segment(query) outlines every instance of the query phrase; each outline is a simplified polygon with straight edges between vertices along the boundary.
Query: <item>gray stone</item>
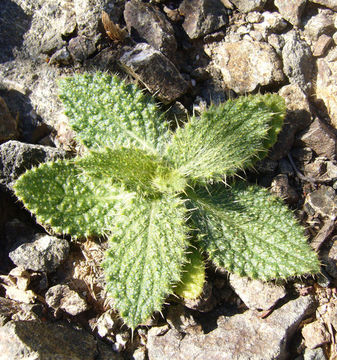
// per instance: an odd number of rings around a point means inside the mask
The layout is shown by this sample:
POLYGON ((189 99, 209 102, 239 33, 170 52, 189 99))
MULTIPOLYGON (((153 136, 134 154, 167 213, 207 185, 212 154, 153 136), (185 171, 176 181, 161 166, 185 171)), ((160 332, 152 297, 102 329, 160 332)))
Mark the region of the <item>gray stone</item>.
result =
POLYGON ((237 7, 240 12, 244 12, 245 13, 253 11, 262 10, 266 2, 266 0, 231 0, 232 3, 237 7))
POLYGON ((96 51, 95 42, 88 38, 84 36, 77 36, 77 37, 70 39, 69 43, 67 47, 68 50, 75 62, 82 62, 88 58, 96 51))
POLYGON ((136 0, 132 0, 125 4, 124 17, 128 30, 131 35, 135 35, 137 41, 139 39, 143 42, 144 40, 158 50, 168 57, 174 59, 177 48, 177 43, 176 41, 173 27, 164 15, 153 5, 140 2, 136 0))
POLYGON ((337 215, 337 196, 335 190, 331 187, 322 185, 319 189, 314 191, 310 193, 306 196, 304 208, 309 214, 313 214, 317 213, 324 217, 328 217, 331 219, 335 219, 337 215))
POLYGON ((32 242, 23 244, 14 250, 10 252, 9 256, 15 265, 24 267, 24 269, 37 271, 52 272, 67 258, 69 251, 69 244, 67 240, 61 239, 45 234, 37 234, 32 242))
POLYGON ((89 309, 87 302, 81 297, 79 295, 76 291, 70 289, 68 285, 55 285, 48 290, 45 296, 46 303, 56 311, 60 309, 73 316, 77 315, 89 309))
POLYGON ((271 308, 282 298, 287 294, 284 287, 276 285, 272 283, 268 283, 258 280, 253 280, 245 277, 241 277, 235 274, 231 274, 229 280, 231 286, 235 292, 245 304, 249 309, 256 310, 267 310, 271 308))
MULTIPOLYGON (((95 340, 93 336, 83 331, 75 330, 69 326, 57 323, 45 323, 34 321, 10 321, 4 326, 0 328, 0 360, 6 360, 10 359, 21 360, 25 360, 29 359, 34 360, 92 360, 97 359, 99 354, 95 340)), ((111 360, 118 358, 118 356, 111 353, 111 360)))
POLYGON ((72 58, 67 48, 65 47, 61 49, 56 51, 51 57, 49 61, 49 64, 52 65, 54 64, 59 65, 68 65, 72 63, 72 58))
POLYGON ((286 1, 280 0, 275 0, 274 2, 280 13, 285 20, 289 21, 292 25, 299 26, 301 23, 301 16, 305 7, 307 0, 290 0, 286 1))
POLYGON ((225 86, 233 90, 237 93, 244 94, 253 91, 260 86, 271 85, 284 80, 284 76, 281 62, 274 50, 270 45, 262 42, 242 40, 234 43, 221 42, 216 44, 211 44, 205 47, 205 52, 211 57, 212 61, 211 66, 220 71, 223 77, 223 81, 225 86))
POLYGON ((130 50, 125 52, 119 61, 126 70, 137 79, 138 79, 153 93, 162 101, 166 103, 170 103, 184 94, 188 88, 188 83, 183 78, 173 63, 160 52, 148 44, 142 43, 138 44, 130 50))
POLYGON ((322 5, 326 7, 331 9, 332 10, 337 11, 337 5, 335 0, 309 0, 309 1, 317 4, 322 5))
POLYGON ((283 68, 284 73, 287 75, 291 84, 297 84, 304 92, 308 92, 311 88, 312 84, 312 78, 314 71, 314 59, 311 50, 309 46, 305 41, 301 40, 297 33, 293 30, 285 34, 285 44, 282 50, 283 68))
POLYGON ((10 112, 5 101, 1 96, 0 99, 0 143, 2 143, 11 139, 15 139, 17 138, 19 134, 18 129, 18 117, 14 118, 10 112))
POLYGON ((269 317, 262 319, 257 311, 249 310, 244 313, 219 319, 217 328, 209 333, 202 335, 187 334, 182 338, 176 330, 170 330, 164 334, 160 333, 160 328, 150 328, 148 335, 148 344, 147 342, 149 360, 184 360, 188 359, 237 360, 279 360, 287 358, 287 350, 286 352, 287 341, 291 338, 301 321, 314 310, 314 302, 312 297, 309 296, 305 297, 300 297, 295 300, 290 301, 272 313, 269 317))
POLYGON ((301 143, 315 151, 316 154, 320 156, 325 156, 330 159, 332 159, 335 157, 337 148, 337 139, 335 134, 333 130, 319 119, 315 119, 308 129, 301 133, 299 139, 301 143))
POLYGON ((59 149, 40 145, 34 145, 23 143, 13 140, 12 140, 0 145, 0 185, 5 187, 8 189, 12 189, 15 181, 18 177, 28 169, 41 163, 51 160, 56 160, 57 158, 64 157, 65 152, 59 149))
POLYGON ((317 320, 313 322, 305 325, 302 329, 302 335, 304 339, 305 345, 308 348, 313 349, 320 346, 330 342, 331 341, 331 337, 325 326, 321 321, 317 320))
POLYGON ((185 18, 183 23, 183 27, 186 32, 191 39, 195 39, 206 35, 217 30, 222 27, 228 24, 228 11, 222 3, 221 1, 215 0, 184 0, 179 7, 179 11, 185 18))
POLYGON ((303 360, 327 360, 327 357, 326 357, 322 348, 318 348, 314 349, 305 349, 303 356, 303 360))

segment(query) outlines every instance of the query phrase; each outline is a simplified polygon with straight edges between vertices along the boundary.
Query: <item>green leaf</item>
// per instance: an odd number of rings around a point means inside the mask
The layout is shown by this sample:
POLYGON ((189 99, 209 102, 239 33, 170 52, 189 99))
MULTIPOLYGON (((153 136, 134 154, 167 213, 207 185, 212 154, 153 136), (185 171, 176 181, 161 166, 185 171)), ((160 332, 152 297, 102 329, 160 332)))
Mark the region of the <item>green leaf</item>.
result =
POLYGON ((194 193, 188 192, 192 200, 191 206, 199 208, 193 214, 193 220, 196 227, 200 231, 199 236, 202 247, 217 266, 222 267, 241 276, 245 276, 267 280, 301 275, 318 273, 320 268, 317 256, 308 244, 302 228, 295 219, 292 212, 283 204, 281 200, 269 194, 267 190, 256 186, 248 186, 243 183, 237 183, 230 188, 218 187, 214 189, 209 189, 211 195, 205 190, 199 189, 194 193))
POLYGON ((271 94, 240 97, 234 100, 229 100, 225 103, 218 106, 213 105, 198 117, 192 117, 184 128, 178 128, 167 150, 167 157, 181 173, 201 181, 214 180, 220 180, 225 176, 235 175, 238 171, 253 165, 255 161, 266 155, 266 150, 274 144, 282 125, 285 114, 285 102, 280 96, 271 94))
POLYGON ((183 273, 181 281, 177 285, 174 290, 176 294, 186 299, 197 299, 202 293, 205 281, 205 264, 202 255, 199 250, 191 246, 188 251, 187 262, 183 269, 183 273))
POLYGON ((154 153, 161 149, 166 142, 169 135, 167 130, 168 126, 153 99, 135 86, 126 84, 115 76, 110 76, 99 72, 92 75, 90 74, 76 75, 70 78, 64 78, 60 83, 60 97, 63 102, 70 124, 77 134, 78 139, 84 143, 88 148, 96 148, 108 146, 136 147, 154 153))
POLYGON ((176 171, 166 166, 163 161, 159 160, 156 156, 149 154, 139 149, 134 149, 122 148, 116 149, 106 148, 98 151, 92 151, 83 158, 78 158, 76 164, 80 167, 91 177, 95 177, 111 179, 124 184, 130 191, 134 191, 143 195, 155 195, 159 192, 170 193, 183 190, 185 186, 185 179, 176 171))
POLYGON ((37 220, 41 223, 50 225, 56 232, 65 233, 78 236, 86 235, 101 234, 111 228, 116 214, 127 202, 131 200, 134 194, 126 192, 121 185, 117 185, 108 179, 101 180, 83 175, 73 161, 63 160, 42 164, 38 167, 28 171, 19 178, 16 182, 14 188, 16 196, 20 199, 29 210, 36 215, 37 220))
POLYGON ((181 272, 183 265, 186 261, 186 250, 188 243, 186 237, 185 216, 186 208, 180 199, 170 196, 159 199, 144 199, 140 198, 134 199, 133 206, 125 208, 124 215, 116 218, 110 241, 110 248, 106 255, 106 259, 103 265, 107 276, 107 287, 115 301, 115 306, 128 326, 134 328, 148 319, 154 311, 160 311, 165 298, 173 290, 173 285, 181 279, 181 272))

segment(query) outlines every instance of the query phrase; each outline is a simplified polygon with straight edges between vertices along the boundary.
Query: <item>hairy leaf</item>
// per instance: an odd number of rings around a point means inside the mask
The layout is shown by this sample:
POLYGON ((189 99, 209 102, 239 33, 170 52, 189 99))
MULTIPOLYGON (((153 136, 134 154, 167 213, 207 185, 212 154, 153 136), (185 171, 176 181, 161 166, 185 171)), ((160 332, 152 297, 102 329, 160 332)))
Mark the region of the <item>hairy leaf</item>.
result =
POLYGON ((77 134, 78 139, 82 141, 88 148, 96 148, 110 146, 136 147, 154 153, 163 147, 168 138, 167 124, 153 99, 133 85, 128 85, 116 77, 101 73, 97 73, 93 75, 87 74, 74 76, 70 78, 64 78, 60 83, 61 98, 65 107, 70 124, 77 134))
POLYGON ((229 188, 219 187, 215 190, 209 189, 211 195, 204 189, 198 190, 194 193, 190 192, 193 207, 198 207, 198 210, 194 211, 193 218, 195 225, 200 231, 199 236, 202 247, 209 255, 216 265, 243 276, 265 280, 315 273, 319 272, 319 262, 316 255, 307 242, 302 228, 295 219, 292 212, 283 204, 281 200, 269 194, 267 190, 256 186, 248 186, 243 183, 238 183, 229 188))
POLYGON ((189 243, 186 239, 185 214, 185 206, 178 198, 165 196, 160 199, 146 199, 138 198, 134 200, 133 206, 125 208, 124 215, 116 218, 110 241, 110 248, 107 253, 104 267, 107 277, 107 287, 115 301, 115 305, 126 323, 133 328, 147 320, 153 312, 160 310, 166 296, 172 292, 173 285, 180 280, 182 267, 186 260, 186 249, 189 243))
POLYGON ((205 264, 202 255, 199 250, 191 246, 187 258, 187 262, 184 267, 181 281, 177 285, 174 290, 176 294, 186 299, 196 299, 202 294, 203 288, 205 281, 205 264))
POLYGON ((125 184, 128 189, 143 195, 153 195, 159 192, 170 193, 183 190, 185 186, 185 179, 175 170, 166 166, 164 162, 158 159, 155 155, 149 154, 139 149, 120 148, 116 149, 107 148, 97 151, 92 151, 84 157, 77 160, 76 164, 84 170, 89 176, 102 178, 113 179, 121 183, 125 184))
POLYGON ((242 169, 249 167, 258 159, 266 155, 266 150, 275 143, 277 135, 281 128, 285 112, 284 99, 277 95, 268 94, 266 95, 251 95, 230 100, 218 106, 212 106, 198 117, 192 117, 184 128, 178 128, 167 150, 167 158, 172 161, 181 173, 204 182, 210 179, 220 180, 225 176, 230 176, 242 169))
POLYGON ((117 185, 111 182, 108 178, 103 181, 83 175, 72 161, 64 161, 60 160, 56 162, 45 163, 25 173, 17 180, 14 188, 17 196, 31 212, 35 214, 40 223, 50 225, 55 231, 78 236, 85 235, 101 234, 112 227, 115 215, 127 202, 131 200, 134 194, 126 192, 121 185, 117 185))

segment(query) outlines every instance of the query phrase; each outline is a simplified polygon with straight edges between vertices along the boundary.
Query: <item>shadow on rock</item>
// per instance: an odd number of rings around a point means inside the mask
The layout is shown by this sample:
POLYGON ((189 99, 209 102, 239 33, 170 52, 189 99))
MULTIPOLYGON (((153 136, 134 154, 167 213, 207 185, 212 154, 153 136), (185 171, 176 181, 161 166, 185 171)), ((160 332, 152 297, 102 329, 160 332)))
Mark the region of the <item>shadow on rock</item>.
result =
POLYGON ((15 48, 19 48, 23 42, 23 36, 27 30, 31 27, 31 17, 27 16, 24 12, 18 5, 13 2, 9 0, 2 0, 0 8, 0 37, 1 41, 0 46, 0 64, 14 59, 14 52, 15 48))

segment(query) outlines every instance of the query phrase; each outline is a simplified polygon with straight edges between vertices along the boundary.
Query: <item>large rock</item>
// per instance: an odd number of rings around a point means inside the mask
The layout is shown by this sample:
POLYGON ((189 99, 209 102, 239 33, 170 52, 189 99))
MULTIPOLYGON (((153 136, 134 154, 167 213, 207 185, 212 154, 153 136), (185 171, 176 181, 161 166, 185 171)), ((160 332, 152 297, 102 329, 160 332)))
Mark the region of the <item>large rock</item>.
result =
POLYGON ((305 7, 307 0, 290 0, 286 1, 280 0, 275 0, 274 2, 276 7, 278 8, 280 13, 285 20, 289 21, 292 25, 299 26, 301 23, 301 16, 305 7))
POLYGON ((311 42, 316 41, 321 34, 332 35, 335 30, 334 22, 335 14, 333 11, 326 9, 319 9, 317 14, 310 17, 306 22, 304 28, 304 33, 310 43, 311 42))
POLYGON ((285 45, 282 50, 283 68, 284 73, 287 75, 291 84, 297 84, 304 92, 308 92, 311 88, 312 84, 312 78, 314 71, 314 59, 310 48, 308 44, 303 40, 301 40, 296 31, 292 30, 285 35, 285 45))
POLYGON ((69 252, 69 244, 67 240, 61 239, 45 234, 37 234, 32 242, 23 244, 14 250, 10 252, 9 256, 15 265, 24 267, 24 269, 37 271, 52 272, 65 260, 69 252))
POLYGON ((147 42, 162 53, 170 58, 174 58, 177 47, 173 26, 171 24, 167 19, 162 12, 160 12, 157 8, 150 4, 143 3, 136 0, 132 0, 125 4, 124 16, 127 27, 130 34, 135 36, 136 38, 147 42))
POLYGON ((28 169, 39 164, 40 163, 56 159, 65 156, 65 152, 59 149, 40 145, 34 145, 23 143, 13 140, 12 140, 0 145, 0 186, 4 186, 8 189, 12 189, 15 181, 18 177, 28 169))
POLYGON ((206 46, 205 50, 212 59, 212 65, 220 71, 223 77, 223 81, 226 87, 233 90, 237 93, 244 94, 253 91, 260 86, 271 85, 284 80, 284 75, 282 69, 282 64, 280 60, 272 47, 266 43, 254 41, 242 40, 241 41, 230 43, 223 42, 206 46))
POLYGON ((188 83, 183 78, 173 63, 159 51, 155 49, 150 45, 145 43, 140 43, 128 51, 126 51, 120 59, 120 61, 125 70, 138 79, 153 93, 162 101, 166 103, 170 103, 184 94, 188 88, 188 83))
MULTIPOLYGON (((4 326, 0 328, 0 360, 7 360, 11 359, 20 360, 36 359, 43 360, 96 360, 100 359, 99 351, 95 340, 93 336, 83 331, 76 330, 67 325, 55 323, 45 323, 34 321, 10 321, 4 326)), ((120 359, 120 356, 110 351, 110 360, 115 360, 120 359)))
POLYGON ((215 31, 223 26, 228 24, 228 11, 222 3, 221 1, 215 0, 184 0, 179 7, 179 11, 184 17, 183 27, 187 34, 191 39, 195 39, 203 36, 215 31))
POLYGON ((230 317, 219 318, 217 329, 203 335, 199 335, 187 334, 183 337, 174 329, 162 334, 160 328, 151 328, 148 334, 148 341, 147 345, 148 349, 149 360, 175 360, 198 359, 227 360, 279 360, 287 358, 286 346, 288 341, 294 333, 301 321, 313 311, 314 303, 312 298, 309 296, 299 298, 289 302, 273 312, 269 317, 262 319, 259 315, 257 311, 249 310, 244 313, 230 317))

